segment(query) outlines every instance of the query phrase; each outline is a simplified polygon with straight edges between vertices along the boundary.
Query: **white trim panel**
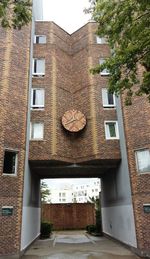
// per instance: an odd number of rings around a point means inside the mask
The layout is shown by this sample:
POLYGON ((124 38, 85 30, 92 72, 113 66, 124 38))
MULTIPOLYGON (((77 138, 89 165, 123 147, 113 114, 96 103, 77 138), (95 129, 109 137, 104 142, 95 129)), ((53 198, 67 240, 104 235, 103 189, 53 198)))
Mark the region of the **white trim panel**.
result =
POLYGON ((123 205, 119 206, 109 207, 102 208, 102 218, 103 232, 112 237, 124 243, 133 247, 137 248, 137 244, 136 235, 134 218, 133 209, 132 205, 123 205))

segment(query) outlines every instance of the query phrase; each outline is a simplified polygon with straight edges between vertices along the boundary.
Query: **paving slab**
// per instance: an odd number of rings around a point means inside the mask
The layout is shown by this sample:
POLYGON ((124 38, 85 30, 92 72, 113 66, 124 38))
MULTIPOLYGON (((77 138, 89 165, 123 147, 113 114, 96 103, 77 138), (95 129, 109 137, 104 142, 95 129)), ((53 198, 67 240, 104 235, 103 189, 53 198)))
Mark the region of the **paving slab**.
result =
POLYGON ((28 250, 22 258, 23 259, 137 259, 141 258, 137 256, 132 253, 132 252, 116 242, 113 241, 104 237, 94 237, 89 235, 84 231, 66 231, 68 232, 56 231, 50 239, 42 240, 37 240, 28 250))

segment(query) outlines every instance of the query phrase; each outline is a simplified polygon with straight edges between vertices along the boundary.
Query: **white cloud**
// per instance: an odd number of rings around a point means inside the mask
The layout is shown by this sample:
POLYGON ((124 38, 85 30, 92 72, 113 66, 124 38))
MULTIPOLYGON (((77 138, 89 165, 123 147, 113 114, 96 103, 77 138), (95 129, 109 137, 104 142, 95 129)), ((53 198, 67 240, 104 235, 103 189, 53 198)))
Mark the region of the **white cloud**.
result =
POLYGON ((43 10, 44 20, 51 21, 53 21, 69 33, 71 33, 78 29, 88 22, 90 19, 90 15, 83 12, 84 9, 89 7, 89 1, 87 0, 43 0, 43 10))

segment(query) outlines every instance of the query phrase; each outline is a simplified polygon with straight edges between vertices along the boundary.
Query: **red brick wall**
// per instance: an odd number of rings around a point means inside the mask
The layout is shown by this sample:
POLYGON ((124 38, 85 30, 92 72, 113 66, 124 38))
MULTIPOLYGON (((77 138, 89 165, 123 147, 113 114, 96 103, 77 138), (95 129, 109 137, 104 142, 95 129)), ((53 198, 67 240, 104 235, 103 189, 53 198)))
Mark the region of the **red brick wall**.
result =
POLYGON ((122 97, 122 105, 124 124, 126 139, 127 151, 129 167, 130 175, 131 186, 132 196, 134 211, 136 228, 138 247, 141 251, 143 250, 147 251, 150 247, 150 214, 144 213, 143 208, 143 204, 150 203, 150 173, 143 174, 139 174, 136 167, 135 151, 140 149, 147 148, 150 150, 150 105, 146 97, 138 97, 134 98, 132 106, 128 107, 124 105, 124 100, 122 97))
POLYGON ((95 213, 94 204, 90 204, 86 203, 82 204, 80 203, 77 203, 73 204, 44 204, 42 207, 42 221, 48 221, 52 223, 53 223, 54 229, 57 230, 80 229, 85 229, 87 225, 91 224, 95 224, 95 213))
POLYGON ((22 198, 23 192, 24 170, 26 136, 27 104, 28 106, 28 84, 29 62, 30 40, 30 27, 25 27, 19 31, 4 30, 0 27, 0 255, 15 254, 19 253, 20 249, 21 219, 22 221, 22 198), (11 176, 3 175, 3 169, 4 153, 6 148, 16 150, 18 153, 18 159, 17 176, 11 176), (13 206, 13 216, 1 216, 1 212, 2 206, 13 206))
POLYGON ((89 71, 90 67, 96 65, 99 61, 99 57, 106 57, 110 55, 108 45, 100 45, 96 44, 96 38, 94 33, 97 26, 93 23, 89 23, 76 32, 70 35, 64 31, 53 22, 36 22, 36 34, 46 35, 47 39, 47 43, 43 45, 37 44, 34 47, 34 57, 45 58, 46 62, 46 70, 44 78, 33 78, 33 86, 44 87, 46 96, 44 111, 31 111, 31 121, 39 121, 44 122, 44 141, 30 141, 30 161, 45 160, 57 160, 75 163, 94 159, 107 160, 120 159, 119 140, 106 140, 104 130, 104 120, 116 120, 116 113, 115 109, 103 109, 102 100, 101 88, 107 86, 107 78, 100 75, 92 76, 89 71), (79 110, 85 114, 87 119, 87 124, 85 129, 80 133, 71 135, 62 128, 61 119, 65 111, 73 108, 79 110))

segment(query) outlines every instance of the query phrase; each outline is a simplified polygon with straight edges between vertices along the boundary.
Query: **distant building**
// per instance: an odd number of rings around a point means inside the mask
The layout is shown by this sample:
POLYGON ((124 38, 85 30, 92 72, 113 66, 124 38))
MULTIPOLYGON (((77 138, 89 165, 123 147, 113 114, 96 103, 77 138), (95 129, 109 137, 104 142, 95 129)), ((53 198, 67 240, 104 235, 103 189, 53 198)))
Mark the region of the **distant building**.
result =
POLYGON ((52 203, 59 203, 57 204, 66 203, 85 203, 90 201, 90 198, 99 198, 100 186, 100 179, 96 178, 93 180, 89 181, 89 183, 75 184, 69 185, 65 185, 60 188, 61 187, 52 188, 50 191, 51 193, 49 197, 48 198, 51 202, 52 203))

